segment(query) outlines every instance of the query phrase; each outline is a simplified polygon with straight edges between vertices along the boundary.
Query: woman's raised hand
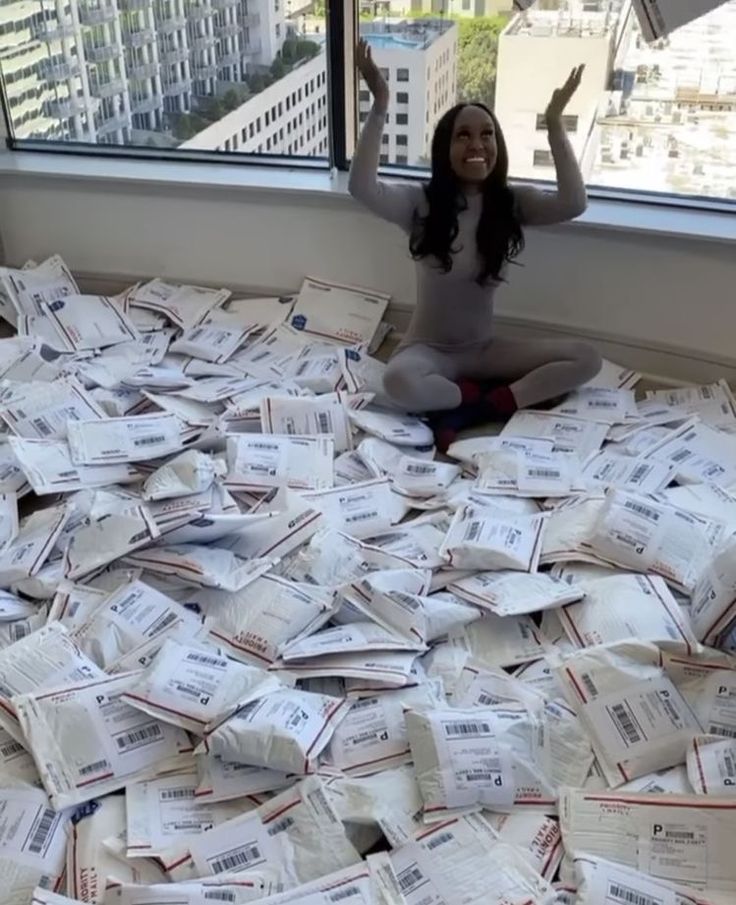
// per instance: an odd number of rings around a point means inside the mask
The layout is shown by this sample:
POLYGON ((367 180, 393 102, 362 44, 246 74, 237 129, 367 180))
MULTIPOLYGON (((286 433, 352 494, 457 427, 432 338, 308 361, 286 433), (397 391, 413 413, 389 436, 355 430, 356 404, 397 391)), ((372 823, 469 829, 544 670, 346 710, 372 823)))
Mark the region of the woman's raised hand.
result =
POLYGON ((372 57, 371 49, 367 41, 361 39, 357 46, 355 56, 357 68, 367 85, 374 99, 375 105, 380 112, 385 112, 388 106, 389 98, 389 90, 388 85, 380 70, 376 65, 372 57))
POLYGON ((547 126, 559 125, 562 121, 562 115, 567 105, 579 86, 586 66, 582 65, 574 68, 563 86, 555 90, 546 110, 546 116, 547 126))

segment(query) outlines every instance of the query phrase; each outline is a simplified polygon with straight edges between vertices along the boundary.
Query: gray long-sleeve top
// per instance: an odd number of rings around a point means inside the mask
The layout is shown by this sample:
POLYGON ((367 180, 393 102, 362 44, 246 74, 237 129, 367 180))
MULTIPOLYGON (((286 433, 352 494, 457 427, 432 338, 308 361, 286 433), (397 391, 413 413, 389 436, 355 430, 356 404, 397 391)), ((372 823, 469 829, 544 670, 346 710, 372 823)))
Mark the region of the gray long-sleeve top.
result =
MULTIPOLYGON (((402 345, 421 342, 441 348, 451 348, 485 341, 491 336, 494 296, 499 283, 491 280, 483 287, 476 282, 481 264, 477 251, 476 232, 482 208, 482 193, 467 196, 467 207, 458 214, 459 233, 453 246, 459 250, 452 255, 452 269, 445 273, 435 260, 428 257, 416 261, 417 277, 417 305, 402 345)), ((350 169, 349 192, 378 217, 397 225, 407 234, 411 233, 416 214, 426 216, 428 203, 421 183, 398 183, 381 181, 377 176, 385 116, 374 108, 365 123, 350 169)), ((545 193, 531 186, 513 186, 517 215, 522 225, 549 225, 573 219, 585 210, 587 203, 586 189, 575 155, 561 124, 549 131, 549 142, 556 170, 557 191, 545 193)))

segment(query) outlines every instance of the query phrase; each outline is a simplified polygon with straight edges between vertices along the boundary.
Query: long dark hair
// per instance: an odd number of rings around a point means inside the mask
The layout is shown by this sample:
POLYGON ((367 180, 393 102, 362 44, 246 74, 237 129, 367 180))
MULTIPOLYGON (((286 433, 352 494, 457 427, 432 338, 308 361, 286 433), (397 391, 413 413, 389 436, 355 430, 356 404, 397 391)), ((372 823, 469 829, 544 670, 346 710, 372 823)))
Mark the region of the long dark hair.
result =
MULTIPOLYGON (((458 213, 467 206, 460 184, 451 166, 450 149, 456 118, 468 104, 461 103, 448 110, 439 121, 433 136, 431 155, 431 179, 424 187, 428 205, 427 217, 416 216, 410 240, 410 249, 414 260, 432 256, 438 260, 443 271, 448 273, 452 268, 453 244, 458 234, 458 213)), ((482 264, 476 281, 483 286, 489 279, 501 281, 504 265, 520 254, 524 247, 524 237, 515 209, 513 193, 508 185, 508 153, 503 133, 493 112, 480 102, 470 105, 480 108, 490 116, 494 124, 497 148, 496 165, 482 186, 483 204, 476 235, 477 249, 482 264)))

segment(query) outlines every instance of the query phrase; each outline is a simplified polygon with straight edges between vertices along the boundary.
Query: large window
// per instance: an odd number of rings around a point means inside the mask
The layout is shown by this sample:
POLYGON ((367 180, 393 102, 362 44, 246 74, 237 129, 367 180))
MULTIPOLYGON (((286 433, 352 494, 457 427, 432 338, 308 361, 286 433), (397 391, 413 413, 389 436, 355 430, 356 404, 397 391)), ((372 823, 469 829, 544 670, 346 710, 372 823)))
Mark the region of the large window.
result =
POLYGON ((347 166, 353 138, 368 115, 371 100, 365 84, 357 83, 353 99, 352 60, 344 58, 352 28, 368 40, 392 93, 381 160, 387 166, 427 168, 433 131, 444 113, 459 101, 480 101, 494 109, 507 140, 511 177, 544 182, 554 177, 543 112, 552 91, 576 64, 586 63, 585 79, 565 114, 568 133, 589 187, 724 200, 736 199, 736 0, 652 45, 643 42, 630 0, 539 0, 523 13, 515 12, 513 0, 365 0, 41 0, 0 0, 0 72, 12 146, 136 148, 158 156, 220 152, 223 159, 248 161, 247 155, 264 154, 270 163, 293 155, 321 165, 347 166), (324 4, 333 4, 328 25, 324 4))
MULTIPOLYGON (((404 22, 385 17, 385 4, 361 1, 360 32, 370 40, 377 63, 389 70, 395 126, 386 127, 390 135, 408 134, 408 144, 389 143, 389 161, 394 165, 428 166, 432 134, 441 116, 458 101, 481 101, 495 110, 508 144, 511 177, 543 181, 554 178, 554 165, 547 142, 544 110, 551 94, 576 64, 587 64, 583 84, 566 111, 565 124, 589 187, 721 199, 736 199, 736 0, 731 1, 652 46, 643 41, 630 0, 539 0, 524 13, 513 13, 513 2, 448 0, 446 17, 436 16, 432 0, 390 0, 390 11, 407 14, 404 22)), ((369 104, 361 98, 358 110, 365 114, 369 104)))
POLYGON ((159 152, 172 150, 258 153, 261 146, 276 156, 290 153, 282 129, 295 112, 304 114, 298 137, 299 156, 324 157, 328 155, 325 10, 291 12, 302 4, 261 0, 0 0, 0 66, 11 134, 15 142, 40 141, 146 148, 159 152), (296 95, 306 83, 313 87, 309 101, 296 95), (283 112, 288 99, 291 112, 283 112))

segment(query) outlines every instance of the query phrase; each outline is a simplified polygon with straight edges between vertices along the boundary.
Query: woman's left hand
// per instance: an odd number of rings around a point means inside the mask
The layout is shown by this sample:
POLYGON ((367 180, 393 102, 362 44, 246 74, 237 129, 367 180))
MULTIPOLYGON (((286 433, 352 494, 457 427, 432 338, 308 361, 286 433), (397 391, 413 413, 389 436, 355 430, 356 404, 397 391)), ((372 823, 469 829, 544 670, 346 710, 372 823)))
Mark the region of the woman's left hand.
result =
POLYGON ((546 110, 546 119, 548 127, 560 123, 564 110, 580 84, 584 72, 585 66, 581 65, 572 70, 567 80, 563 86, 555 90, 549 103, 546 110))

